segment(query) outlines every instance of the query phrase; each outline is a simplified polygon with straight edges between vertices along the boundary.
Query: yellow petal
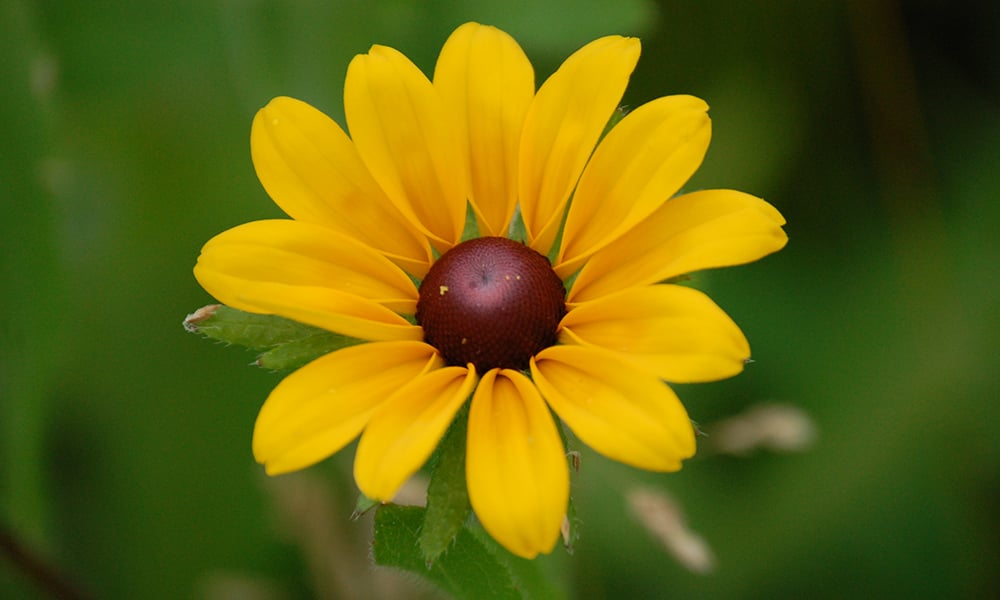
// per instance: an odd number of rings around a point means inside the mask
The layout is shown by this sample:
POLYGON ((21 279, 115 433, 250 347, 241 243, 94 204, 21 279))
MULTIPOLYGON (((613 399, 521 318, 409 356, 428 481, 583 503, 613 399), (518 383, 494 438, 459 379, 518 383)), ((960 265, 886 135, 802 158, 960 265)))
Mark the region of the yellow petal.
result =
POLYGON ((505 236, 517 201, 517 158, 520 139, 526 113, 534 94, 534 74, 530 62, 514 39, 496 28, 468 22, 454 31, 445 44, 438 59, 434 75, 434 85, 440 92, 449 113, 458 127, 459 138, 469 157, 469 197, 476 212, 481 235, 505 236))
POLYGON ((297 470, 318 462, 338 451, 360 433, 377 407, 395 392, 422 373, 441 364, 441 359, 433 348, 421 342, 376 342, 345 348, 319 358, 286 377, 271 393, 259 413, 254 430, 253 447, 254 456, 272 475, 297 470))
POLYGON ((368 54, 357 55, 349 65, 345 83, 344 101, 346 118, 351 135, 362 159, 395 206, 424 232, 438 251, 443 252, 459 241, 464 225, 467 204, 465 156, 459 145, 454 123, 437 91, 417 67, 398 51, 384 46, 373 46, 368 54))
POLYGON ((561 322, 560 340, 564 343, 574 343, 592 345, 619 353, 621 357, 665 380, 679 383, 711 381, 733 376, 741 371, 750 355, 749 343, 731 318, 706 295, 694 289, 675 285, 655 285, 646 287, 638 287, 573 306, 561 322))
POLYGON ((554 270, 564 279, 578 269, 586 258, 626 232, 648 216, 679 190, 701 164, 710 141, 711 129, 707 104, 693 96, 668 96, 642 105, 616 125, 601 142, 582 175, 567 216, 562 242, 554 270))
POLYGON ((585 165, 610 117, 620 101, 640 54, 640 42, 634 38, 608 36, 591 42, 570 56, 554 74, 543 84, 528 111, 521 141, 519 160, 520 179, 519 184, 521 208, 531 247, 543 254, 548 254, 562 220, 563 209, 585 165))
POLYGON ((373 415, 359 442, 354 467, 354 475, 359 488, 368 498, 389 502, 406 480, 421 467, 433 451, 458 410, 474 389, 477 379, 474 369, 470 367, 446 367, 428 372, 416 378, 386 401, 373 415))
POLYGON ((565 450, 549 411, 533 383, 518 371, 493 369, 484 375, 475 392, 469 414, 467 444, 466 476, 471 505, 486 531, 513 554, 530 559, 541 553, 550 552, 558 540, 569 497, 569 476, 565 450))
POLYGON ((684 408, 672 390, 654 376, 613 354, 593 347, 558 345, 546 349, 531 359, 531 372, 534 381, 550 406, 584 443, 606 456, 632 466, 657 471, 672 471, 681 468, 681 461, 693 455, 695 450, 694 429, 684 408))
POLYGON ((376 183, 360 158, 352 142, 334 121, 308 104, 288 97, 277 97, 257 113, 251 130, 251 154, 258 177, 271 198, 293 219, 321 224, 351 236, 385 254, 394 262, 419 278, 425 275, 432 258, 426 239, 391 203, 376 183))
POLYGON ((224 300, 219 298, 225 304, 245 311, 266 314, 272 314, 348 336, 371 341, 408 340, 423 340, 423 328, 411 324, 398 314, 379 304, 355 295, 324 287, 293 286, 284 284, 249 282, 229 277, 216 275, 219 286, 238 291, 224 300))
POLYGON ((637 285, 647 285, 699 270, 749 263, 781 249, 788 240, 781 226, 786 222, 777 210, 762 199, 735 190, 705 190, 676 197, 666 202, 643 222, 592 256, 582 268, 568 295, 568 302, 584 302, 637 285))
POLYGON ((381 254, 353 238, 318 225, 290 220, 270 220, 247 223, 228 230, 212 238, 203 248, 194 273, 205 289, 227 304, 226 297, 240 294, 240 281, 278 283, 293 286, 322 287, 356 295, 396 311, 411 314, 415 312, 418 293, 411 279, 399 268, 381 254), (236 282, 234 287, 225 285, 222 281, 236 282))

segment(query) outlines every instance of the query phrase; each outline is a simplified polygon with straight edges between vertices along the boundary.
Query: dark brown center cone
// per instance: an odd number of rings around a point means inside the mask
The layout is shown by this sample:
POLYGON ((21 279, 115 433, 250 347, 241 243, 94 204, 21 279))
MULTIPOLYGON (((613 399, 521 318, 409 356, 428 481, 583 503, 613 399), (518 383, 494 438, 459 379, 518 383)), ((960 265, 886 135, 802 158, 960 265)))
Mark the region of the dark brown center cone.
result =
POLYGON ((558 323, 565 314, 565 287, 544 256, 520 243, 502 237, 482 237, 461 243, 444 254, 434 264, 421 284, 416 317, 424 332, 425 341, 439 350, 448 364, 463 366, 471 362, 480 374, 497 367, 526 370, 532 355, 555 343, 558 323))

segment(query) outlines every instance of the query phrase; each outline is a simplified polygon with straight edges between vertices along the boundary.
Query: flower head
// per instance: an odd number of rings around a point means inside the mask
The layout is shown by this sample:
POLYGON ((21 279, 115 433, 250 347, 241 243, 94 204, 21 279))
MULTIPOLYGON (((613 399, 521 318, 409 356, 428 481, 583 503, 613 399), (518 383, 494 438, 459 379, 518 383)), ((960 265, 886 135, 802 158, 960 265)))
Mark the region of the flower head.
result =
POLYGON ((253 162, 264 189, 292 219, 251 222, 223 232, 205 244, 194 271, 202 286, 223 303, 250 312, 274 314, 366 341, 320 357, 282 380, 264 403, 254 428, 253 453, 271 475, 301 469, 335 453, 360 435, 355 462, 355 481, 366 496, 387 502, 430 455, 459 409, 469 401, 466 472, 470 502, 486 530, 513 553, 530 558, 555 546, 568 503, 569 479, 565 450, 553 414, 596 451, 627 464, 656 471, 675 471, 695 450, 694 430, 681 402, 664 382, 710 381, 738 374, 749 357, 749 344, 734 322, 701 291, 663 282, 694 271, 749 262, 780 249, 786 242, 781 214, 761 199, 728 189, 676 194, 701 163, 711 136, 706 103, 691 96, 666 96, 644 104, 627 115, 601 139, 640 55, 638 39, 604 36, 575 52, 536 92, 532 67, 515 40, 494 28, 468 22, 451 35, 440 53, 432 81, 398 51, 378 45, 349 64, 344 97, 349 136, 332 120, 303 102, 280 96, 258 112, 250 135, 253 162), (462 241, 469 207, 479 234, 462 241))

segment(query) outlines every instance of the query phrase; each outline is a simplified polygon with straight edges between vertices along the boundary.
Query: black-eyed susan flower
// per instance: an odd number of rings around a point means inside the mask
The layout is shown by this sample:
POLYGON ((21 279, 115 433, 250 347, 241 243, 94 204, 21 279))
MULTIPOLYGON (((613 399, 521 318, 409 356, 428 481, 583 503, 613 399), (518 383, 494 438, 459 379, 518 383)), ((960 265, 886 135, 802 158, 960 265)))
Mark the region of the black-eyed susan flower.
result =
POLYGON ((362 493, 385 502, 425 463, 460 408, 469 401, 465 475, 472 507, 485 529, 511 552, 527 558, 552 549, 559 536, 569 497, 569 465, 553 413, 582 441, 608 457, 646 470, 673 471, 695 452, 694 430, 684 407, 665 382, 700 382, 740 373, 751 351, 737 325, 701 291, 663 282, 697 270, 747 263, 780 249, 786 242, 781 214, 761 199, 733 190, 706 190, 675 196, 703 160, 710 138, 708 106, 695 96, 666 96, 637 107, 601 138, 641 53, 638 39, 610 36, 591 42, 570 56, 536 92, 533 69, 515 40, 495 28, 470 23, 458 28, 443 46, 431 81, 399 51, 379 45, 350 62, 343 97, 349 137, 333 120, 299 100, 277 97, 257 114, 250 134, 253 163, 265 190, 292 219, 251 222, 221 233, 205 245, 194 271, 199 283, 221 302, 245 311, 278 315, 365 341, 324 355, 285 378, 266 399, 253 430, 253 455, 273 475, 321 462, 360 435, 353 474, 362 493), (470 206, 479 235, 462 240, 470 206))

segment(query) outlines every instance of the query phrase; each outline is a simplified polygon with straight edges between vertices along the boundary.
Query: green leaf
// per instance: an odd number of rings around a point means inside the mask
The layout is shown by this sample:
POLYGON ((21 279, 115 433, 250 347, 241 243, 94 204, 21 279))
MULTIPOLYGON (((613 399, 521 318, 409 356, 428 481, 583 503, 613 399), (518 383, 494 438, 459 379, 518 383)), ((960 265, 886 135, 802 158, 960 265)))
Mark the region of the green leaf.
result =
POLYGON ((427 508, 419 538, 419 546, 425 562, 430 565, 446 550, 462 529, 471 512, 465 475, 465 463, 466 429, 468 414, 468 402, 454 420, 439 446, 427 493, 427 508))
POLYGON ((492 551, 499 561, 505 565, 519 585, 523 598, 540 599, 563 599, 567 597, 567 593, 563 590, 557 588, 540 567, 538 561, 525 559, 515 556, 504 549, 481 527, 471 527, 466 530, 483 544, 488 550, 492 551))
POLYGON ((419 507, 406 507, 388 504, 379 507, 376 513, 373 546, 373 558, 378 565, 400 568, 423 576, 458 598, 481 599, 519 599, 533 596, 527 595, 508 567, 477 538, 464 528, 459 531, 453 546, 429 567, 418 547, 419 532, 423 523, 426 510, 419 507))
POLYGON ((186 317, 183 327, 190 332, 201 334, 212 339, 257 350, 268 349, 293 340, 301 339, 321 330, 273 315, 264 315, 245 312, 219 304, 213 304, 201 308, 186 317))
POLYGON ((281 370, 297 368, 320 356, 341 348, 356 344, 362 341, 277 316, 249 313, 218 304, 204 306, 188 316, 183 323, 186 330, 226 343, 264 351, 256 361, 256 365, 273 370, 281 370))
POLYGON ((296 369, 321 356, 336 350, 363 342, 360 340, 325 331, 321 331, 305 338, 288 342, 277 346, 259 356, 255 362, 258 366, 272 370, 283 370, 296 369))

